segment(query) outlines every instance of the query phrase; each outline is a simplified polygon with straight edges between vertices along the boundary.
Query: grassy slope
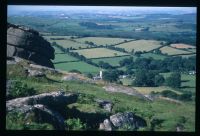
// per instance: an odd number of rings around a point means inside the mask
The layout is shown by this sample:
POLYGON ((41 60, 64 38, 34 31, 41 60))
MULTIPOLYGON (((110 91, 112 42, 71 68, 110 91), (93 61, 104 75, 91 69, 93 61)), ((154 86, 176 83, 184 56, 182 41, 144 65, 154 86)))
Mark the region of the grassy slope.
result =
MULTIPOLYGON (((98 85, 87 83, 83 83, 76 81, 66 81, 61 83, 53 82, 49 82, 43 79, 38 80, 38 79, 29 78, 25 78, 22 72, 22 67, 14 65, 9 65, 8 68, 7 75, 8 79, 12 79, 19 80, 22 82, 27 83, 29 87, 34 87, 37 91, 37 93, 47 92, 54 91, 62 89, 67 92, 83 93, 93 98, 99 98, 114 101, 113 113, 121 111, 134 111, 138 115, 144 117, 148 124, 147 131, 150 127, 150 121, 152 118, 165 119, 161 126, 156 128, 155 130, 160 131, 175 131, 176 124, 178 123, 177 119, 183 116, 186 118, 186 122, 184 123, 185 131, 194 131, 195 126, 195 105, 190 103, 183 102, 182 104, 177 104, 164 100, 157 100, 153 102, 147 102, 143 100, 137 98, 133 96, 129 96, 125 94, 119 93, 110 93, 105 91, 102 87, 102 85, 98 85)), ((77 101, 76 108, 81 111, 87 113, 93 112, 95 110, 101 112, 98 107, 89 103, 78 103, 77 101)), ((46 71, 48 77, 55 80, 60 81, 63 75, 57 75, 51 74, 46 71)))

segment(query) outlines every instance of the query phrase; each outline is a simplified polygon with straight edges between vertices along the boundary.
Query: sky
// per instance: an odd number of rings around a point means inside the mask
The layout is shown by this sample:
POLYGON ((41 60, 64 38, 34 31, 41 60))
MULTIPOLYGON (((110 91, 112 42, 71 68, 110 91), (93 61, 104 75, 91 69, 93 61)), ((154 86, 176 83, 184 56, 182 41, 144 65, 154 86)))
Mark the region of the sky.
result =
POLYGON ((100 10, 109 11, 113 10, 117 11, 118 10, 126 10, 143 11, 160 11, 164 12, 171 11, 176 10, 174 11, 185 13, 196 13, 196 7, 137 7, 131 6, 133 7, 128 6, 124 7, 126 6, 37 6, 33 5, 28 6, 20 5, 14 6, 16 5, 8 5, 8 12, 12 12, 29 11, 57 11, 78 10, 76 9, 83 10, 100 10))

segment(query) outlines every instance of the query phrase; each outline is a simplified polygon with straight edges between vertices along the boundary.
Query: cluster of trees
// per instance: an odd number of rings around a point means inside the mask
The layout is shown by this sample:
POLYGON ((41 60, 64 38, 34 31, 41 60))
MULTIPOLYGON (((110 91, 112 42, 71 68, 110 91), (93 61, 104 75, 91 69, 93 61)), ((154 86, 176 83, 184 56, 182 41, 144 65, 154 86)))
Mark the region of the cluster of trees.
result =
POLYGON ((103 80, 111 82, 115 82, 119 79, 119 75, 122 75, 123 73, 123 71, 114 69, 115 70, 109 69, 111 70, 105 71, 103 73, 103 80))
POLYGON ((179 57, 170 57, 166 58, 163 60, 155 60, 152 58, 138 58, 134 61, 132 57, 131 56, 128 60, 127 58, 122 60, 119 62, 120 66, 125 66, 129 69, 142 69, 151 70, 155 70, 159 72, 174 72, 179 71, 184 72, 194 70, 196 69, 196 56, 192 56, 188 58, 184 58, 177 56, 179 57))
POLYGON ((112 66, 108 63, 101 61, 99 61, 98 66, 105 69, 111 69, 115 67, 112 66))
POLYGON ((157 72, 153 71, 149 71, 144 69, 140 70, 137 70, 135 74, 135 80, 133 81, 133 85, 138 86, 146 86, 151 87, 164 85, 164 84, 173 88, 180 88, 181 84, 181 74, 177 72, 173 73, 168 77, 166 79, 161 75, 157 72))
POLYGON ((90 29, 112 29, 115 27, 112 25, 99 25, 95 23, 91 22, 80 22, 79 25, 84 26, 90 29))
POLYGON ((163 85, 163 84, 165 81, 164 77, 161 75, 160 75, 156 72, 150 71, 143 69, 141 70, 137 70, 135 74, 135 80, 133 81, 133 85, 136 86, 146 86, 150 87, 163 85))

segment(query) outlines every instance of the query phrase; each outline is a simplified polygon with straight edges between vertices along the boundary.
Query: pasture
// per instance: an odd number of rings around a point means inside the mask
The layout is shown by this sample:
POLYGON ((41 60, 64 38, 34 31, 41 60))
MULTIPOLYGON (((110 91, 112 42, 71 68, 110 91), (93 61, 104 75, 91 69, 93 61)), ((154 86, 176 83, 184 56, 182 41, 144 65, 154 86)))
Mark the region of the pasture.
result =
POLYGON ((151 57, 156 60, 162 60, 166 58, 166 56, 158 54, 152 53, 145 53, 140 55, 145 58, 150 58, 151 57))
POLYGON ((54 46, 55 52, 55 59, 51 61, 54 63, 57 63, 65 61, 67 62, 68 61, 77 61, 78 59, 74 57, 67 54, 65 54, 58 48, 54 46))
POLYGON ((58 69, 66 71, 74 70, 75 69, 83 73, 90 73, 94 74, 99 73, 100 68, 99 70, 99 68, 92 65, 86 63, 82 61, 77 61, 79 62, 70 62, 62 63, 54 64, 55 68, 58 69))
POLYGON ((122 56, 129 55, 126 53, 124 53, 117 51, 104 48, 94 48, 90 49, 86 49, 78 50, 73 50, 73 52, 76 52, 80 55, 82 55, 86 57, 87 58, 96 58, 109 57, 122 56))
POLYGON ((105 46, 108 45, 112 45, 123 42, 126 40, 127 41, 134 40, 132 39, 117 38, 114 38, 100 37, 87 37, 83 38, 79 38, 75 40, 82 43, 83 43, 87 42, 85 41, 92 42, 97 45, 100 46, 101 45, 105 46))
MULTIPOLYGON (((91 59, 92 61, 93 62, 97 64, 101 61, 108 63, 113 66, 119 66, 119 62, 124 59, 126 58, 130 58, 130 56, 119 56, 121 57, 117 57, 105 58, 95 59, 91 59)), ((135 56, 134 59, 136 58, 135 56)))
POLYGON ((51 44, 53 42, 55 42, 59 45, 65 48, 71 48, 78 49, 90 47, 90 45, 86 44, 82 43, 84 44, 76 42, 75 42, 71 40, 50 40, 51 44))
POLYGON ((117 45, 114 47, 124 48, 126 51, 131 52, 134 48, 134 52, 137 51, 147 51, 147 52, 160 47, 162 46, 160 43, 160 41, 152 40, 135 40, 137 41, 133 41, 117 45))
POLYGON ((192 52, 190 52, 186 51, 173 48, 168 46, 163 46, 165 47, 160 48, 160 50, 163 54, 174 55, 184 54, 188 54, 192 52))
MULTIPOLYGON (((196 75, 181 74, 181 79, 182 83, 181 81, 181 86, 180 90, 187 91, 195 92, 196 86, 196 75)), ((171 73, 169 72, 167 73, 159 73, 162 75, 166 78, 170 76, 171 73)))
POLYGON ((180 44, 170 44, 170 46, 178 49, 186 49, 190 48, 195 49, 196 47, 191 45, 179 43, 180 44))

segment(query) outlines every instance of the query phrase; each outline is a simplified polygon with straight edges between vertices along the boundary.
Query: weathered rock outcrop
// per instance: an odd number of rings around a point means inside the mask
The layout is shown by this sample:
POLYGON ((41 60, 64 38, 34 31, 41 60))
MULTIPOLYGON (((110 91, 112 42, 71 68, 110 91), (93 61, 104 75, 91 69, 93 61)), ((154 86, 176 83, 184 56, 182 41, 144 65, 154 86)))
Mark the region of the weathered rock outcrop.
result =
POLYGON ((111 112, 113 107, 113 103, 110 101, 98 99, 94 100, 99 104, 100 107, 108 111, 109 112, 111 112))
POLYGON ((60 112, 63 112, 59 110, 63 110, 66 105, 69 104, 76 102, 78 96, 75 94, 65 94, 61 92, 54 92, 50 93, 45 93, 33 96, 20 98, 13 99, 6 102, 6 111, 9 112, 20 112, 26 114, 26 117, 30 115, 32 112, 36 117, 36 119, 40 122, 45 122, 50 123, 56 128, 54 129, 63 130, 65 129, 64 119, 60 112))
POLYGON ((123 126, 127 125, 131 126, 133 130, 137 130, 138 128, 147 126, 146 121, 140 117, 135 115, 134 113, 130 112, 125 112, 123 113, 118 113, 114 115, 110 116, 110 119, 105 119, 103 123, 100 123, 100 127, 99 128, 100 130, 104 130, 109 131, 114 129, 123 127, 123 126))
POLYGON ((27 27, 19 26, 11 24, 8 24, 7 29, 7 57, 11 57, 16 56, 33 61, 34 62, 37 64, 49 67, 54 68, 54 67, 50 59, 54 59, 54 49, 51 47, 49 42, 48 42, 40 36, 38 32, 27 27))

